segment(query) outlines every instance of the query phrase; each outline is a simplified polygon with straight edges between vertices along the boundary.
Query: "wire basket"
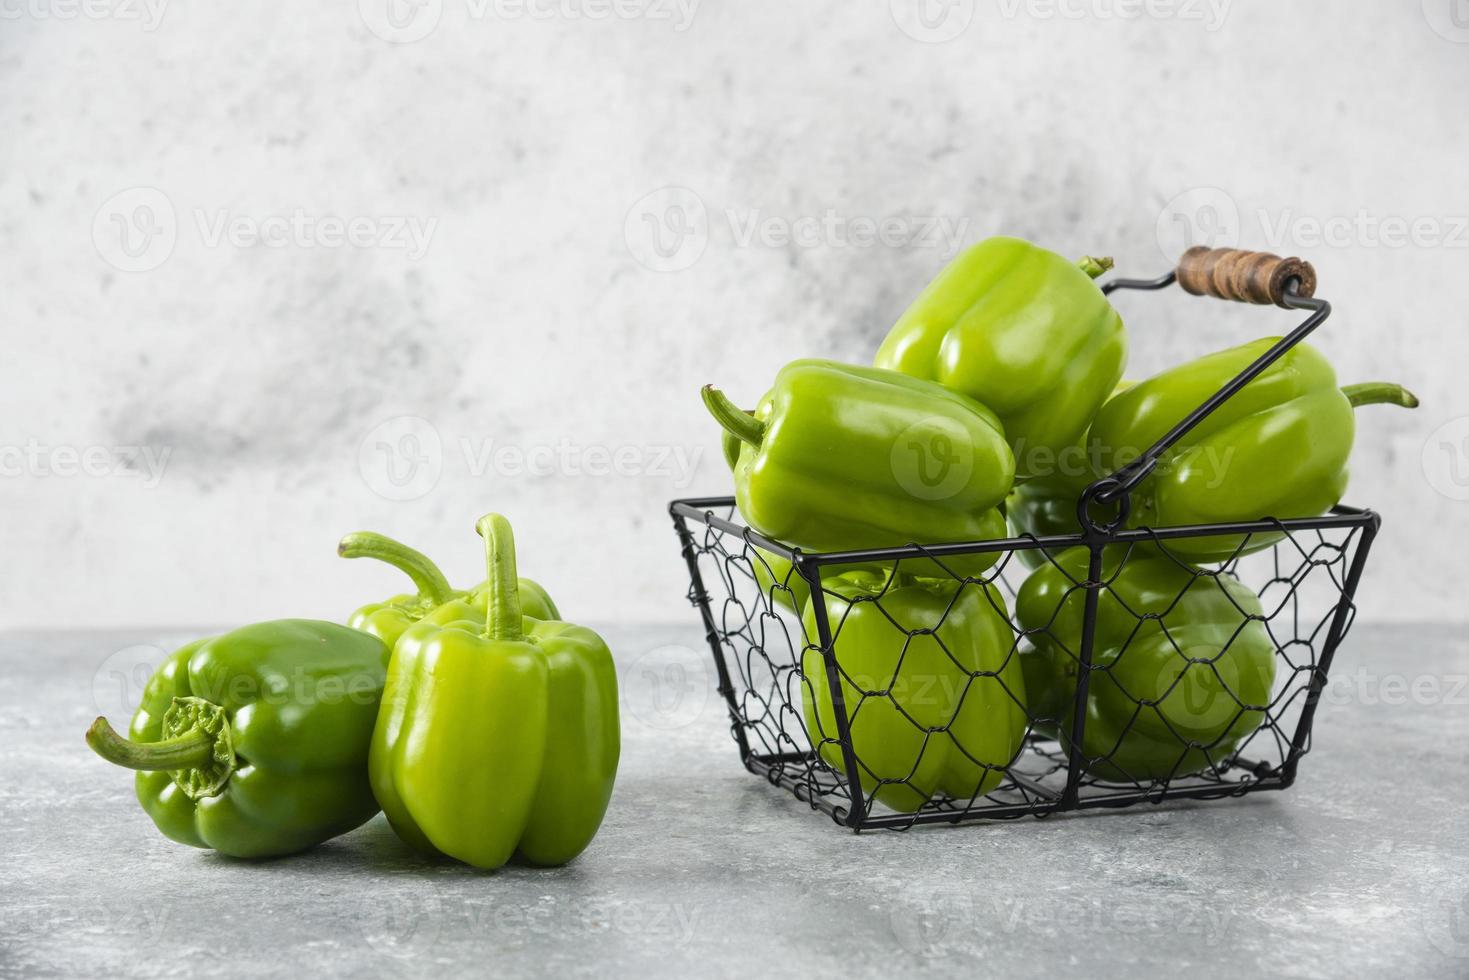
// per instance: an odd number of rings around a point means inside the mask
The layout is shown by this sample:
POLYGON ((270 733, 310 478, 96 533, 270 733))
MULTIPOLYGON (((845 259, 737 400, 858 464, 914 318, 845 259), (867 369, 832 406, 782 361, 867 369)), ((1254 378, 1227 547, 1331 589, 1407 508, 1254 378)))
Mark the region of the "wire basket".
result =
POLYGON ((677 500, 669 506, 691 579, 689 598, 700 611, 744 767, 854 830, 1046 815, 1060 811, 1234 796, 1290 786, 1310 743, 1313 716, 1334 656, 1355 615, 1354 595, 1380 519, 1374 512, 1341 506, 1314 518, 1128 529, 1129 495, 1178 439, 1329 317, 1330 305, 1314 296, 1315 274, 1307 264, 1254 253, 1196 249, 1160 280, 1114 280, 1102 289, 1162 289, 1179 280, 1189 292, 1311 311, 1309 318, 1129 465, 1089 486, 1078 502, 1079 533, 812 555, 766 537, 742 524, 732 497, 677 500), (946 641, 950 624, 982 619, 992 625, 983 655, 946 641), (1232 558, 1201 567, 1178 551, 1202 538, 1231 541, 1232 558), (872 580, 866 592, 833 591, 834 578, 858 568, 872 580), (956 559, 982 554, 994 560, 983 574, 954 574, 956 559), (914 617, 912 577, 924 577, 929 613, 914 617), (860 664, 842 655, 844 630, 866 651, 860 664), (1034 692, 1074 686, 1074 694, 1047 703, 1034 692))

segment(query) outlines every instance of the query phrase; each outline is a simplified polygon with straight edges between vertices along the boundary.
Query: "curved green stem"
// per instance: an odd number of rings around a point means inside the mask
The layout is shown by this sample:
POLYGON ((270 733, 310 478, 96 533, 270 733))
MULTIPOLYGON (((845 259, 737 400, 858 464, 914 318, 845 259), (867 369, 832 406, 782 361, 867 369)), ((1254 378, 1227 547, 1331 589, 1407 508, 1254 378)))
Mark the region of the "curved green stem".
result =
POLYGON ((338 544, 338 555, 347 558, 369 557, 391 564, 408 575, 413 582, 420 596, 436 605, 441 605, 453 598, 453 591, 445 576, 429 558, 414 549, 383 535, 372 532, 363 531, 346 534, 338 544))
POLYGON ((757 447, 762 443, 767 424, 752 415, 740 409, 714 385, 705 385, 701 392, 702 399, 709 412, 727 432, 744 442, 757 447))
POLYGON ((133 770, 164 771, 203 768, 211 762, 213 757, 214 737, 206 732, 196 730, 182 736, 151 743, 139 743, 120 736, 103 717, 98 717, 86 733, 86 743, 99 755, 110 762, 133 770))
POLYGON ((486 637, 495 640, 515 641, 523 639, 515 547, 512 529, 507 519, 498 513, 483 516, 477 523, 476 530, 485 540, 488 575, 486 637))
POLYGON ((1099 257, 1085 256, 1077 262, 1078 267, 1094 280, 1114 268, 1114 260, 1110 257, 1099 257))
POLYGON ((1420 403, 1416 395, 1400 385, 1384 382, 1370 382, 1345 386, 1341 389, 1354 408, 1373 404, 1391 404, 1406 408, 1417 408, 1420 403))

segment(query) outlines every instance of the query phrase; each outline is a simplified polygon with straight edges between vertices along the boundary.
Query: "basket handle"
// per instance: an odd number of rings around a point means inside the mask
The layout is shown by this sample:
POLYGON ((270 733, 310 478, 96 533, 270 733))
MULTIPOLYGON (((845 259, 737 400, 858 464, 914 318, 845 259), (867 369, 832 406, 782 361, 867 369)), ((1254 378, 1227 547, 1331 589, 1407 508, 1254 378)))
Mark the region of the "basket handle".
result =
POLYGON ((1176 269, 1177 281, 1190 294, 1248 303, 1289 307, 1287 299, 1293 281, 1295 295, 1308 298, 1314 296, 1317 283, 1316 272, 1311 264, 1295 257, 1285 258, 1269 253, 1234 249, 1197 246, 1184 253, 1176 269))
POLYGON ((1102 287, 1106 295, 1120 289, 1158 290, 1177 282, 1189 293, 1241 302, 1312 311, 1309 317, 1190 413, 1136 459, 1089 485, 1078 499, 1077 512, 1082 527, 1093 533, 1108 533, 1124 525, 1130 510, 1129 493, 1150 474, 1163 454, 1228 399, 1240 391, 1330 317, 1331 304, 1314 296, 1317 280, 1314 267, 1300 259, 1238 249, 1212 249, 1202 246, 1189 249, 1181 258, 1176 270, 1156 280, 1115 280, 1102 287), (1091 506, 1115 503, 1118 509, 1111 521, 1099 523, 1091 517, 1091 506))

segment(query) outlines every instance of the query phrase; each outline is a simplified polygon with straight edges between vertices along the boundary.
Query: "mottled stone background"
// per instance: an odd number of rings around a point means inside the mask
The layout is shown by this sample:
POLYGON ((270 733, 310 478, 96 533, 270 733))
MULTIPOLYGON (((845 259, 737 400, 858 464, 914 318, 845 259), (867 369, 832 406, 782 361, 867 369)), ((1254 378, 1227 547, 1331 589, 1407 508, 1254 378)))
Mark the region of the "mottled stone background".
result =
MULTIPOLYGON (((1309 256, 1338 312, 1320 339, 1346 380, 1401 379, 1424 396, 1420 412, 1363 411, 1350 501, 1381 509, 1387 527, 1361 598, 1371 619, 1461 619, 1469 485, 1466 288, 1469 277, 1469 5, 1459 0, 703 0, 391 0, 226 4, 145 0, 6 0, 0 25, 0 269, 6 373, 0 392, 0 537, 5 551, 0 626, 201 624, 290 615, 334 617, 399 585, 389 572, 334 557, 341 532, 374 527, 420 545, 464 583, 480 571, 474 517, 495 508, 516 520, 525 572, 544 581, 576 620, 689 620, 684 573, 664 507, 672 496, 723 492, 730 484, 696 390, 709 380, 750 401, 783 361, 802 354, 866 360, 895 316, 960 243, 1006 231, 1072 254, 1111 253, 1128 274, 1160 274, 1188 240, 1235 241, 1309 256)), ((1124 298, 1135 349, 1129 375, 1290 326, 1293 315, 1174 296, 1124 298)))

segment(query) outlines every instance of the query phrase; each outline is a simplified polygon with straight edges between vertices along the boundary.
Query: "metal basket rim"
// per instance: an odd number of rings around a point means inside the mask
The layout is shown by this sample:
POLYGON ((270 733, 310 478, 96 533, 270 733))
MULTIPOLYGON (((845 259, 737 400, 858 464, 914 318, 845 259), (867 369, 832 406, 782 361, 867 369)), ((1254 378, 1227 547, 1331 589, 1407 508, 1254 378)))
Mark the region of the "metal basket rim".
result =
POLYGON ((807 551, 761 533, 741 521, 714 514, 715 508, 736 508, 736 497, 726 496, 675 499, 669 503, 669 514, 683 517, 744 538, 756 546, 803 565, 817 566, 894 561, 909 558, 939 558, 973 554, 1038 550, 1057 551, 1096 544, 1140 543, 1227 534, 1280 533, 1376 526, 1381 516, 1373 509, 1337 504, 1326 514, 1305 518, 1275 519, 1266 518, 1253 521, 1106 530, 1090 535, 1083 533, 1047 536, 1026 535, 1018 537, 927 545, 917 544, 884 548, 830 552, 807 551))

